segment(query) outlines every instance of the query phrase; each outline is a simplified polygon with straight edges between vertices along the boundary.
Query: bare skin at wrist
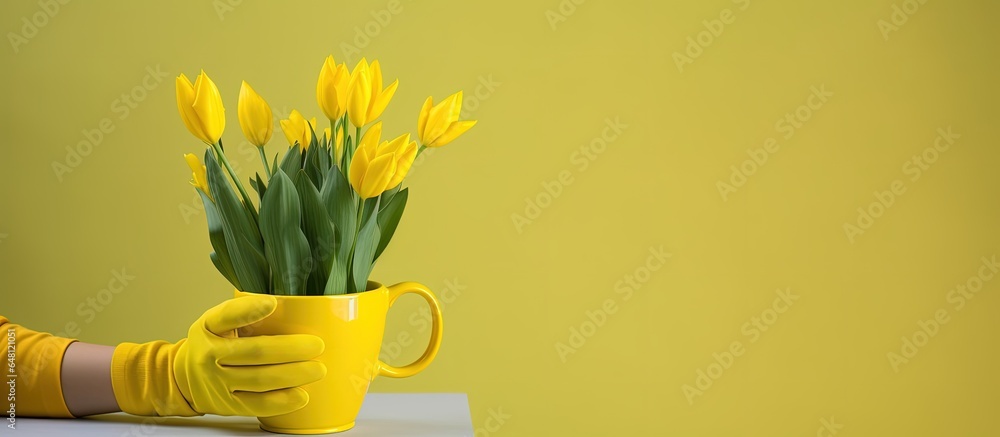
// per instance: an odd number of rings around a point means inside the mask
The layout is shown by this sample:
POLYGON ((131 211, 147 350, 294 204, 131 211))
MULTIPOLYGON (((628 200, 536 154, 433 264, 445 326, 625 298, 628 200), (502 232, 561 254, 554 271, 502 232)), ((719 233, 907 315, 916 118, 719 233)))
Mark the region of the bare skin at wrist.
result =
POLYGON ((72 342, 64 354, 61 370, 61 383, 64 400, 70 412, 76 417, 116 412, 120 411, 112 386, 111 373, 111 364, 115 347, 78 342, 72 342))

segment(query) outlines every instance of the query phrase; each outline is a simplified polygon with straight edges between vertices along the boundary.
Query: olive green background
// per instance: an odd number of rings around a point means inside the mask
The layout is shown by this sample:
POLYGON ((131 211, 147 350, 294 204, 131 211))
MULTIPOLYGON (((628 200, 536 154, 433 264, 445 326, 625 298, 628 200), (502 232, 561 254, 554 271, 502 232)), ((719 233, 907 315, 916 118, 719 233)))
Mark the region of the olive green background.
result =
MULTIPOLYGON (((318 1, 51 2, 3 2, 0 24, 9 44, 0 50, 2 160, 0 235, 0 313, 26 326, 100 343, 180 339, 202 311, 230 297, 233 291, 208 261, 210 246, 182 155, 203 150, 182 125, 175 106, 173 78, 205 69, 219 86, 227 107, 226 149, 245 177, 260 167, 237 126, 236 105, 240 80, 248 80, 282 117, 292 109, 323 118, 315 100, 315 82, 324 57, 380 59, 386 79, 400 78, 399 89, 383 117, 387 136, 414 131, 422 100, 465 89, 467 117, 480 123, 457 141, 422 158, 406 181, 412 195, 400 227, 372 277, 380 282, 420 281, 447 298, 444 346, 431 368, 408 380, 377 380, 373 391, 468 392, 477 435, 829 435, 991 435, 998 401, 998 281, 984 280, 972 299, 956 294, 1000 248, 997 199, 998 4, 985 1, 729 1, 624 2, 565 0, 496 2, 318 1), (848 235, 844 223, 858 225, 860 207, 877 215, 862 234, 848 235), (755 170, 733 192, 719 193, 741 166, 755 170), (933 149, 938 128, 960 135, 944 152, 933 149), (95 142, 80 159, 67 155, 83 141, 95 142), (776 299, 779 288, 798 296, 790 307, 776 299), (923 154, 936 159, 924 169, 912 159, 923 154), (114 270, 132 277, 124 287, 115 282, 114 270), (813 86, 833 94, 810 101, 813 86), (650 258, 652 250, 671 254, 664 263, 650 258), (800 112, 791 138, 787 114, 800 112), (943 310, 947 323, 928 322, 943 310), (725 358, 732 343, 742 355, 725 358), (675 57, 693 56, 679 68, 675 57)), ((385 348, 402 365, 420 354, 427 336, 419 299, 407 297, 391 311, 385 348)), ((288 146, 277 127, 269 155, 288 146)))

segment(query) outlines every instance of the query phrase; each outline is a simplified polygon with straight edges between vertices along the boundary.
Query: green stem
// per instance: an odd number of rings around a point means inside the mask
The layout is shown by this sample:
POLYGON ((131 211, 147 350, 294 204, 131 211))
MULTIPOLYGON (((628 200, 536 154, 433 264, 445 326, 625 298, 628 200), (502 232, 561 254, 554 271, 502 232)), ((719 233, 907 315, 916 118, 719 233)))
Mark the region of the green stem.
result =
POLYGON ((330 120, 330 136, 334 138, 328 138, 330 141, 330 163, 331 161, 335 167, 338 161, 337 160, 337 120, 330 120))
POLYGON ((265 170, 265 174, 267 175, 269 182, 272 176, 273 176, 265 154, 263 150, 263 146, 256 147, 257 148, 265 170))
POLYGON ((218 143, 213 145, 213 147, 219 159, 224 165, 237 187, 242 196, 247 208, 250 212, 256 224, 258 218, 258 214, 239 178, 231 166, 228 159, 222 150, 222 140, 220 139, 218 143))
POLYGON ((419 157, 420 155, 427 147, 423 145, 420 145, 418 149, 418 153, 417 153, 416 157, 419 157))
POLYGON ((347 153, 346 146, 348 138, 348 117, 346 113, 341 120, 341 127, 343 134, 344 146, 341 151, 343 156, 338 157, 340 164, 341 162, 342 172, 345 159, 344 155, 347 153))
MULTIPOLYGON (((356 228, 356 234, 360 232, 362 225, 364 211, 364 207, 366 200, 359 197, 358 204, 359 208, 358 209, 358 216, 356 228)), ((357 234, 355 237, 355 243, 357 240, 357 234)), ((352 252, 353 254, 353 249, 352 252)))

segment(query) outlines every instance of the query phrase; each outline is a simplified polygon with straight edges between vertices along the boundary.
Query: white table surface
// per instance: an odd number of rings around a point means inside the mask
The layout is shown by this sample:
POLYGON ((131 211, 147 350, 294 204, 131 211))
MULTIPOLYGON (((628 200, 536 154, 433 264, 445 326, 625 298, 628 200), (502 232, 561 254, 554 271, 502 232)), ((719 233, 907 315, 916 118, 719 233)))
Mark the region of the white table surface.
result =
MULTIPOLYGON (((473 437, 473 431, 467 395, 438 393, 424 394, 400 394, 368 393, 354 428, 338 435, 345 437, 368 437, 385 436, 414 437, 473 437)), ((232 435, 243 436, 265 435, 271 437, 278 435, 261 430, 256 418, 216 416, 154 418, 133 416, 123 413, 115 413, 79 419, 51 419, 17 418, 15 431, 3 426, 0 430, 0 434, 14 436, 112 436, 119 437, 202 436, 232 435)))

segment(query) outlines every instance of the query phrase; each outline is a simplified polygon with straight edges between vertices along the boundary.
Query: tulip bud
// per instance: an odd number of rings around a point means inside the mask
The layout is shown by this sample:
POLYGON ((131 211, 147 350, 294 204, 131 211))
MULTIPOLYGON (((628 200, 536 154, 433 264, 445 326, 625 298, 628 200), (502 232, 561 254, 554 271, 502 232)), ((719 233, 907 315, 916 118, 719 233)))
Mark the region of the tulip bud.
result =
POLYGON ((192 134, 208 144, 217 144, 225 128, 225 112, 220 93, 213 81, 202 70, 193 85, 183 73, 176 80, 176 98, 179 111, 184 124, 192 134))
POLYGON ((350 76, 345 65, 336 65, 332 56, 328 56, 325 61, 320 73, 317 85, 317 100, 321 108, 329 120, 337 120, 341 118, 347 110, 347 104, 348 88, 350 76))
POLYGON ((374 61, 370 66, 366 60, 362 59, 351 74, 348 93, 347 112, 351 121, 355 126, 360 127, 379 118, 393 96, 398 86, 398 79, 383 90, 382 85, 382 74, 379 61, 374 61))
POLYGON ((272 112, 269 106, 250 86, 247 82, 243 81, 241 86, 238 105, 238 116, 241 128, 244 134, 251 144, 257 147, 263 147, 270 139, 273 133, 272 112))

